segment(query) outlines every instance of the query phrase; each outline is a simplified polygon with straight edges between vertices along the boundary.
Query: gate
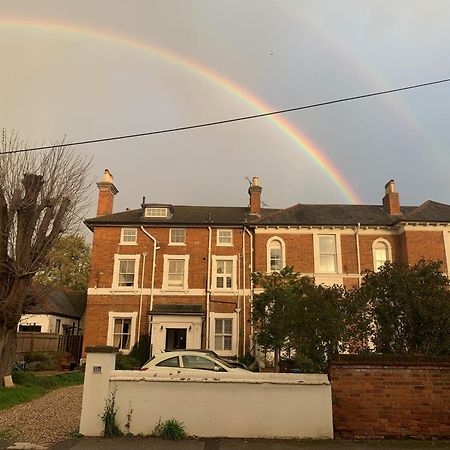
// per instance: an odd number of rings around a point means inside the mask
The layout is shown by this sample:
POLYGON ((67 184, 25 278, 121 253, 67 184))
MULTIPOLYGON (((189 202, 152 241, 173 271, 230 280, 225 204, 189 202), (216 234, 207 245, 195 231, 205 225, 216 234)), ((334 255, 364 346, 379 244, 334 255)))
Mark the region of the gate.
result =
POLYGON ((76 362, 78 364, 80 360, 82 353, 82 347, 83 335, 59 335, 58 350, 69 353, 70 353, 72 361, 76 362))

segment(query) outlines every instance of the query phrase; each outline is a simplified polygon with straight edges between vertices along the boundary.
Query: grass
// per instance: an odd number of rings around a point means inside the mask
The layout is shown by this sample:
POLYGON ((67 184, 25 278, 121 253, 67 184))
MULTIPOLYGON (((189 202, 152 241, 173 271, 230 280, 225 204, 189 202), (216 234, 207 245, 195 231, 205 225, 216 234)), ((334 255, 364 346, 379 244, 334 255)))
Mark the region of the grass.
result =
POLYGON ((47 393, 58 388, 82 384, 84 379, 84 374, 79 372, 72 372, 48 376, 38 376, 29 372, 17 372, 12 375, 16 387, 10 388, 0 387, 0 410, 4 410, 21 403, 24 403, 42 396, 47 393))

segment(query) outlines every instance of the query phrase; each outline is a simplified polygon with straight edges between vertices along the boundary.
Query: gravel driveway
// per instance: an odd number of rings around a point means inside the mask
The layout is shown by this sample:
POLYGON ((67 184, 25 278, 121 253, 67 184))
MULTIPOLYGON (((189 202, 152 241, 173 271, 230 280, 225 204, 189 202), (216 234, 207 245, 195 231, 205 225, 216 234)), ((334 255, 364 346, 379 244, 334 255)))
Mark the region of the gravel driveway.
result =
POLYGON ((80 421, 83 386, 79 385, 55 390, 37 399, 24 404, 21 404, 4 411, 0 411, 0 431, 5 432, 14 437, 15 441, 27 442, 35 444, 50 445, 68 438, 70 434, 78 431, 80 421))

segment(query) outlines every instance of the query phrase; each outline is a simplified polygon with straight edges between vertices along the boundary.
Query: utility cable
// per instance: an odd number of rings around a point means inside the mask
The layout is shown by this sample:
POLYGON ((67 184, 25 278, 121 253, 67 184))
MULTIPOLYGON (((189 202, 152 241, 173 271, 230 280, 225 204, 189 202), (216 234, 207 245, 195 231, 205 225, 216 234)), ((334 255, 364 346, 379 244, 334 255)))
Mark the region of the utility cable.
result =
MULTIPOLYGON (((326 106, 346 102, 384 95, 403 91, 426 87, 439 84, 448 83, 450 78, 435 81, 401 87, 392 89, 354 96, 331 100, 323 102, 296 107, 263 113, 237 117, 223 120, 172 128, 158 130, 139 133, 79 141, 67 144, 67 147, 71 147, 90 144, 137 138, 140 137, 164 134, 214 126, 271 116, 281 114, 326 106)), ((51 149, 61 147, 61 144, 43 146, 6 151, 0 151, 0 155, 19 153, 51 149)))

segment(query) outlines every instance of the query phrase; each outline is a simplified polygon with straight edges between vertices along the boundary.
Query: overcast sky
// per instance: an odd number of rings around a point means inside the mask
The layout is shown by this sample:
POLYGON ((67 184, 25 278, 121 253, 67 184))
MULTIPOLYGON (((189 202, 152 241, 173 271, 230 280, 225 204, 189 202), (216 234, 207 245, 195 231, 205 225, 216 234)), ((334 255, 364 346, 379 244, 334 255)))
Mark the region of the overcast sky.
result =
MULTIPOLYGON (((176 127, 309 104, 450 77, 450 2, 433 0, 316 1, 258 0, 151 0, 133 1, 113 0, 41 1, 0 0, 0 128, 17 129, 29 145, 53 142, 65 136, 73 141, 176 127)), ((287 207, 296 203, 381 203, 385 182, 394 177, 402 205, 416 205, 429 199, 450 203, 450 83, 396 94, 286 114, 282 123, 266 118, 196 130, 80 147, 76 150, 93 158, 92 178, 99 180, 105 167, 112 172, 118 190, 114 211, 138 207, 145 195, 148 202, 209 205, 247 206, 247 178, 258 174, 263 189, 262 200, 271 207, 287 207), (315 157, 328 159, 330 167, 323 166, 315 157)), ((93 184, 90 216, 95 214, 96 188, 93 184)))

